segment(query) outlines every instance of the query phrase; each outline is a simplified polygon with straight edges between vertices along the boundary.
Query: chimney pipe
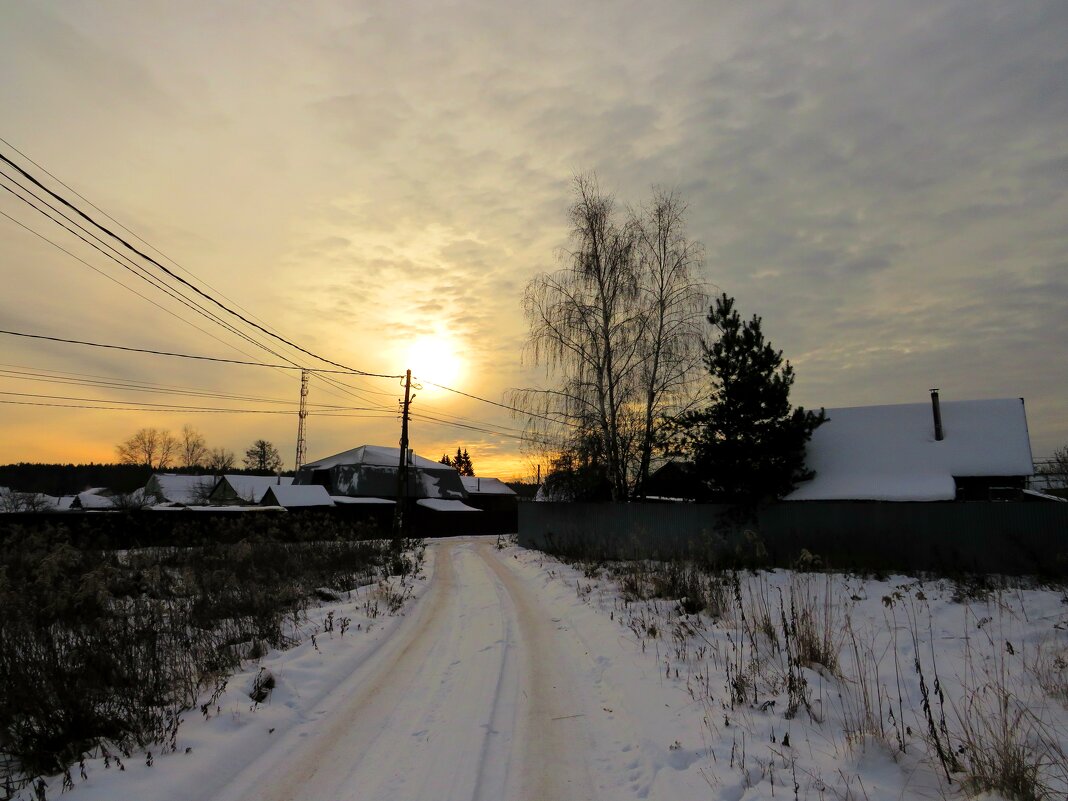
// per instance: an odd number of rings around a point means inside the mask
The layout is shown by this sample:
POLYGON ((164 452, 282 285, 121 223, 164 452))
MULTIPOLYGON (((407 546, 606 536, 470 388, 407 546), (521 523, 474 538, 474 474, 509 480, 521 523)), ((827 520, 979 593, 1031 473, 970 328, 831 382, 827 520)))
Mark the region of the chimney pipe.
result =
POLYGON ((939 392, 939 388, 933 388, 930 390, 934 422, 935 440, 940 441, 944 440, 944 434, 940 409, 939 392))

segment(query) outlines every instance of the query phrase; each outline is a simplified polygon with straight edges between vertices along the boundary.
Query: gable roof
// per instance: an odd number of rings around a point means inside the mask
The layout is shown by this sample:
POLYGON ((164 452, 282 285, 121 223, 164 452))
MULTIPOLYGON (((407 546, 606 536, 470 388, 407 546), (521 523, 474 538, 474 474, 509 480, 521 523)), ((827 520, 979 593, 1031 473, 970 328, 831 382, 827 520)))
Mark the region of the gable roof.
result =
POLYGON ((109 489, 101 487, 88 489, 77 494, 72 502, 72 508, 91 509, 114 509, 115 505, 109 489))
POLYGON ((289 485, 293 484, 293 477, 259 476, 236 474, 227 474, 222 476, 212 493, 213 498, 233 497, 253 503, 259 503, 267 489, 272 486, 289 485))
MULTIPOLYGON (((297 473, 294 485, 307 485, 323 483, 322 477, 314 475, 324 470, 329 477, 325 482, 333 494, 360 497, 393 497, 397 494, 399 448, 364 445, 336 455, 303 465, 297 473)), ((424 497, 448 499, 462 499, 467 497, 458 472, 452 467, 413 454, 407 472, 407 496, 415 498, 424 497)))
POLYGON ((461 476, 460 478, 464 488, 467 493, 473 495, 516 495, 515 491, 505 483, 496 478, 487 478, 471 476, 461 476))
POLYGON ((954 500, 956 489, 954 477, 1027 476, 1033 472, 1032 459, 1023 400, 1015 399, 942 401, 940 405, 945 439, 935 440, 931 403, 826 409, 828 421, 814 431, 806 451, 806 465, 817 473, 813 480, 803 483, 785 499, 790 501, 845 499, 907 501, 954 500))
POLYGON ((425 507, 438 512, 480 512, 482 510, 469 506, 458 500, 451 500, 435 498, 424 498, 416 501, 417 505, 425 507))
MULTIPOLYGON (((301 469, 327 469, 340 465, 367 465, 397 468, 399 464, 400 451, 399 447, 390 447, 370 445, 365 445, 303 465, 301 469)), ((413 452, 408 466, 433 469, 448 468, 448 466, 419 456, 413 452)))
POLYGON ((158 473, 151 476, 145 487, 145 492, 156 496, 163 501, 185 505, 192 505, 203 502, 206 496, 212 489, 216 482, 216 477, 209 475, 183 475, 158 473))
POLYGON ((261 500, 261 505, 281 506, 287 508, 323 506, 333 506, 334 504, 325 487, 318 485, 290 485, 272 485, 267 488, 261 500))

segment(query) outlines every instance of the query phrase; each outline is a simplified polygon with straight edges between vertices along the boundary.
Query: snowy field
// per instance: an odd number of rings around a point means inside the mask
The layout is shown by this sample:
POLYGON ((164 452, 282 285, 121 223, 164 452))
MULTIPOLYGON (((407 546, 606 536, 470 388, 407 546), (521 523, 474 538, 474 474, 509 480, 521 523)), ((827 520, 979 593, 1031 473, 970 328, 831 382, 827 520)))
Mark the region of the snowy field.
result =
MULTIPOLYGON (((289 799, 341 801, 483 799, 851 799, 951 798, 965 795, 984 759, 1005 767, 1018 755, 1025 783, 1029 758, 1054 798, 1064 798, 1068 730, 1068 606, 1059 590, 964 588, 899 577, 878 580, 776 571, 721 579, 675 575, 676 582, 693 587, 693 598, 639 600, 664 579, 644 568, 606 575, 605 566, 570 567, 542 554, 480 538, 431 542, 424 571, 398 615, 387 615, 385 587, 363 588, 349 599, 314 610, 297 648, 267 654, 185 716, 175 753, 133 754, 119 772, 113 759, 86 760, 84 781, 75 765, 69 799, 289 799), (269 673, 274 686, 258 704, 248 694, 269 673)), ((63 778, 49 778, 48 798, 59 797, 63 778)))

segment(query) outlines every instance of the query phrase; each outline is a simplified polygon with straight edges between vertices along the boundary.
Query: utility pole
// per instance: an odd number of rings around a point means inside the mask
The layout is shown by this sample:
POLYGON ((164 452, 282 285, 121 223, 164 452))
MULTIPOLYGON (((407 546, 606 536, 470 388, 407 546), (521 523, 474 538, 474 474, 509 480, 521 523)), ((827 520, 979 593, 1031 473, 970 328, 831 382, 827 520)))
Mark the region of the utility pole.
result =
POLYGON ((398 479, 395 512, 393 524, 393 536, 399 538, 404 536, 406 532, 405 503, 407 493, 408 453, 408 435, 409 409, 412 398, 410 394, 411 386, 411 369, 406 370, 404 384, 405 390, 402 408, 402 423, 400 443, 400 451, 398 471, 398 479))
POLYGON ((308 370, 302 369, 301 374, 301 382, 300 397, 298 417, 298 428, 296 445, 295 466, 295 470, 299 470, 303 464, 306 458, 306 433, 305 429, 306 425, 307 410, 306 401, 308 393, 308 383, 309 375, 308 370))

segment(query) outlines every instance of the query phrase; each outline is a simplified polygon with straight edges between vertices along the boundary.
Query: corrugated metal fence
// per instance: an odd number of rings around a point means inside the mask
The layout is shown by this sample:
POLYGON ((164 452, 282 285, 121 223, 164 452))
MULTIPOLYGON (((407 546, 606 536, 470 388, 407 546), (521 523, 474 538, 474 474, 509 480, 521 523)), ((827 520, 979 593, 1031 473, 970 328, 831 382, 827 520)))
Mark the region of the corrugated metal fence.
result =
POLYGON ((686 504, 639 504, 524 503, 519 508, 519 544, 557 552, 583 553, 596 558, 666 558, 676 554, 729 563, 787 567, 808 559, 838 570, 887 571, 990 572, 1068 577, 1068 504, 1016 503, 900 503, 812 502, 775 504, 762 509, 753 519, 740 520, 725 506, 686 504))

